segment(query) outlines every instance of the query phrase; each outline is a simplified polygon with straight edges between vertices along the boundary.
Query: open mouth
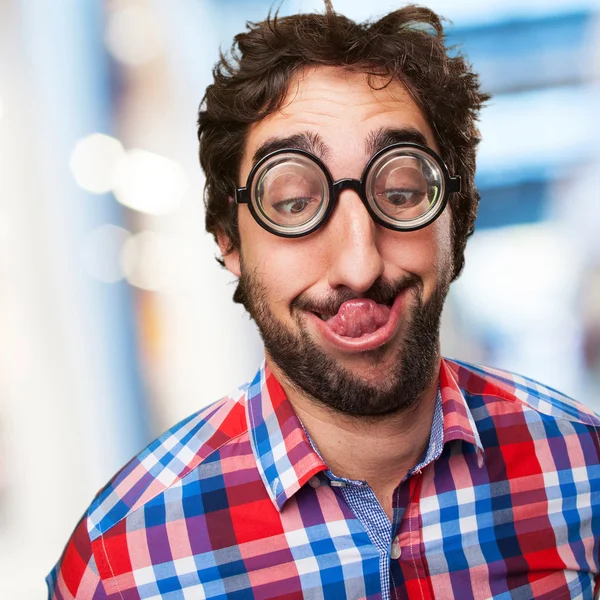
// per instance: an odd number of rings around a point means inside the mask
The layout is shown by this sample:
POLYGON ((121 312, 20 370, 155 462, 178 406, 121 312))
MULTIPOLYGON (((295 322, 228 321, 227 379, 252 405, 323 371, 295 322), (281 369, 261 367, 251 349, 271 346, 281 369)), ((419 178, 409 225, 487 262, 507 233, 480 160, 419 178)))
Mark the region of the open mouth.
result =
POLYGON ((387 307, 391 309, 395 298, 381 302, 376 302, 370 299, 362 298, 355 299, 352 299, 341 304, 339 308, 335 311, 331 310, 317 311, 310 311, 323 321, 328 321, 351 307, 356 311, 363 307, 368 303, 382 307, 387 307))
POLYGON ((397 331, 404 304, 405 290, 397 295, 393 302, 387 303, 378 303, 373 300, 365 298, 350 299, 341 305, 334 315, 332 311, 313 311, 308 313, 313 316, 313 321, 325 339, 340 349, 355 351, 367 351, 378 347, 388 342, 397 331))

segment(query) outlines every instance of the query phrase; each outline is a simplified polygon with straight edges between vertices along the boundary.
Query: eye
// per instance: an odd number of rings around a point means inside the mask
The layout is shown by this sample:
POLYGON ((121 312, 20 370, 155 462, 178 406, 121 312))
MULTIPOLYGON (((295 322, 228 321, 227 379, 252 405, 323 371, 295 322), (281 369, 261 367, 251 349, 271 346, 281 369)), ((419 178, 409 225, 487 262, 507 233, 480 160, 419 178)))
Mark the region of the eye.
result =
POLYGON ((302 214, 309 206, 313 202, 312 198, 299 197, 301 198, 293 198, 277 202, 273 204, 273 208, 278 212, 285 215, 294 216, 302 214))
POLYGON ((403 208, 413 207, 419 204, 422 200, 424 195, 421 190, 413 189, 388 189, 378 196, 385 196, 385 200, 396 207, 403 208))

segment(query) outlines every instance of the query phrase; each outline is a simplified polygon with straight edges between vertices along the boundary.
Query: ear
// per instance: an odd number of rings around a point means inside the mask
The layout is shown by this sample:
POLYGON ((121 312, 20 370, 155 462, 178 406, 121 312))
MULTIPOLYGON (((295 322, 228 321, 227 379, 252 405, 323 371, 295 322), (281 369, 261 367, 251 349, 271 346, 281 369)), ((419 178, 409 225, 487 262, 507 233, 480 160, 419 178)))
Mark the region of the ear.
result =
POLYGON ((227 269, 234 275, 239 278, 241 274, 240 263, 240 255, 239 250, 233 249, 230 248, 230 239, 221 229, 217 233, 217 242, 224 262, 227 269))

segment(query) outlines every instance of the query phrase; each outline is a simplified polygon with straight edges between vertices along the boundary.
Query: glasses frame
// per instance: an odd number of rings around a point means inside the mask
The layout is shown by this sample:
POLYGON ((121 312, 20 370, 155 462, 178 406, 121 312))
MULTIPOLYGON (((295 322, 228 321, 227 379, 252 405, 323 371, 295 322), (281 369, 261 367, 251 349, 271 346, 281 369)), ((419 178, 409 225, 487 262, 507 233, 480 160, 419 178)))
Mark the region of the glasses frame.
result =
POLYGON ((296 148, 285 148, 276 150, 268 154, 255 163, 248 176, 245 187, 236 188, 234 199, 236 204, 247 204, 254 219, 262 228, 277 236, 291 238, 303 237, 314 232, 327 222, 338 203, 341 192, 345 190, 353 190, 360 198, 372 219, 381 226, 394 231, 414 231, 424 228, 436 220, 441 214, 446 206, 451 193, 459 193, 461 189, 461 176, 451 176, 444 162, 434 151, 427 147, 419 144, 406 142, 394 144, 384 147, 373 155, 365 167, 360 179, 346 178, 334 181, 328 169, 320 159, 310 152, 296 148), (259 213, 252 196, 252 191, 255 177, 263 165, 277 155, 292 153, 304 156, 316 164, 324 174, 328 189, 328 204, 322 216, 309 229, 298 232, 286 232, 284 226, 280 226, 264 220, 259 213), (382 155, 398 149, 416 150, 425 154, 435 162, 442 175, 442 199, 434 210, 428 216, 429 210, 416 220, 416 225, 402 226, 397 226, 381 218, 374 209, 367 195, 366 185, 372 168, 382 155))

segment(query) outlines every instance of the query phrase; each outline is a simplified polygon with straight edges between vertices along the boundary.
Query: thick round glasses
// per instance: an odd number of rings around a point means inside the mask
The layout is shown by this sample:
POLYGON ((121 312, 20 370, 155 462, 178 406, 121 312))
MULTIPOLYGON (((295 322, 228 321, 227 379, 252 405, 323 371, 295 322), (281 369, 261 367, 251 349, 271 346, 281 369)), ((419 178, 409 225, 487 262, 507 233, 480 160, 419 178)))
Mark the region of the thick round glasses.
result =
POLYGON ((427 147, 411 143, 402 143, 385 147, 370 159, 360 180, 350 179, 334 180, 321 160, 309 152, 298 149, 283 149, 272 152, 256 163, 249 174, 246 187, 236 189, 235 200, 238 204, 246 203, 257 224, 275 235, 286 237, 299 237, 312 233, 330 218, 342 190, 351 189, 357 193, 374 221, 387 228, 398 231, 413 231, 429 225, 444 211, 450 193, 460 192, 460 176, 451 177, 445 165, 438 155, 427 147))

